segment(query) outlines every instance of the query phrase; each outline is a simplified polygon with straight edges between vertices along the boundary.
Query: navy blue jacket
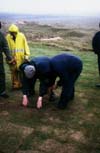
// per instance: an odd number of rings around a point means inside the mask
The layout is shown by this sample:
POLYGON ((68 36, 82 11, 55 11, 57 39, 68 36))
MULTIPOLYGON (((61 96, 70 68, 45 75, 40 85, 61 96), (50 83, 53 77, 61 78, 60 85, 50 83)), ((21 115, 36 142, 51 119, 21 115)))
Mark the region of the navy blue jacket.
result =
POLYGON ((77 69, 81 69, 82 67, 82 62, 80 58, 74 55, 70 54, 62 53, 64 54, 55 55, 57 56, 52 57, 50 63, 51 61, 51 65, 52 69, 57 76, 61 76, 63 77, 67 74, 65 73, 77 71, 77 69))
POLYGON ((49 83, 49 81, 51 73, 50 60, 49 58, 45 56, 40 56, 42 57, 36 57, 30 60, 30 62, 24 63, 20 66, 20 70, 23 71, 22 83, 23 89, 23 94, 26 94, 26 96, 29 89, 29 83, 30 81, 32 86, 32 83, 34 88, 34 86, 37 78, 38 79, 40 80, 39 95, 40 96, 44 96, 42 95, 46 94, 49 83), (36 74, 32 77, 34 78, 29 79, 25 77, 24 70, 24 69, 26 65, 31 65, 35 66, 36 70, 36 74))

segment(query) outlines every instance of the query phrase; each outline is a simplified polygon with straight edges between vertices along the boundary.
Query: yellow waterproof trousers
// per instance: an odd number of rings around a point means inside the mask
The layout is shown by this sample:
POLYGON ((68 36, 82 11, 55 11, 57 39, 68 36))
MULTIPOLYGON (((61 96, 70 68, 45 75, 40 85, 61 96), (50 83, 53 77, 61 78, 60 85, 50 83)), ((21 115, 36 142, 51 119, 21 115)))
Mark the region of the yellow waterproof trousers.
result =
POLYGON ((20 72, 17 68, 16 65, 11 65, 10 68, 11 74, 12 88, 13 89, 20 89, 22 86, 20 76, 20 72))

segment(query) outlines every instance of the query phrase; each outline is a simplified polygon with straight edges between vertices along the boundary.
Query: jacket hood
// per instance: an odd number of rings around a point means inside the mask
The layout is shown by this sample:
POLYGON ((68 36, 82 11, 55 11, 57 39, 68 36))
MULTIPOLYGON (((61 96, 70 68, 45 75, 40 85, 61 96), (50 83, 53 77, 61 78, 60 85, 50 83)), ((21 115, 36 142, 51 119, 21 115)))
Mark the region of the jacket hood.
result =
POLYGON ((9 28, 9 32, 18 32, 19 31, 18 27, 14 24, 12 24, 9 28))

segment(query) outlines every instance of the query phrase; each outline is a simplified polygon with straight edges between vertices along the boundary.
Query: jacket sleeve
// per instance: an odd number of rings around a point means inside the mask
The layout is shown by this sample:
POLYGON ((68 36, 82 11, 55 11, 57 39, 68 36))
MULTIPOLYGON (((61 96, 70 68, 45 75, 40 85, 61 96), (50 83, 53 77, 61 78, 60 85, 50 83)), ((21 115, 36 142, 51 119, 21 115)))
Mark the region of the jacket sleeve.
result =
POLYGON ((9 61, 13 59, 12 58, 10 54, 9 48, 7 42, 7 41, 3 34, 2 35, 2 48, 5 55, 8 61, 9 59, 9 61))
POLYGON ((21 78, 22 88, 23 95, 27 95, 27 96, 31 94, 33 92, 34 93, 35 84, 36 82, 36 78, 35 77, 31 79, 27 79, 23 73, 23 77, 21 78))
POLYGON ((54 79, 46 77, 45 77, 41 79, 40 80, 40 85, 39 92, 39 96, 45 96, 43 95, 47 94, 48 90, 48 88, 53 86, 55 83, 55 79, 57 78, 52 78, 54 79))
POLYGON ((44 78, 45 79, 40 79, 40 83, 39 92, 39 96, 43 96, 42 97, 47 93, 48 89, 48 79, 44 78))
POLYGON ((30 50, 25 36, 23 35, 24 36, 24 40, 25 50, 25 59, 28 59, 30 55, 30 50))

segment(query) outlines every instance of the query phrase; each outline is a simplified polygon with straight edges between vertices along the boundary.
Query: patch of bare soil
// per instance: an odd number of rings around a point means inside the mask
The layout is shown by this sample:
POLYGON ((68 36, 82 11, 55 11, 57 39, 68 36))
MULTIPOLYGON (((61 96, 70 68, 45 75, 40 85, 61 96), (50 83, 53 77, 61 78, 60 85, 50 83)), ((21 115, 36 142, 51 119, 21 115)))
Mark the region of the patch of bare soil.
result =
POLYGON ((13 133, 16 133, 16 131, 21 134, 21 137, 24 138, 31 134, 34 130, 33 128, 22 126, 10 123, 6 124, 6 126, 3 126, 2 130, 6 132, 7 130, 8 133, 12 133, 13 130, 13 133))
POLYGON ((85 143, 86 142, 84 134, 83 135, 82 131, 75 131, 71 130, 69 134, 69 138, 73 139, 73 140, 78 142, 85 143))
POLYGON ((41 152, 48 153, 76 153, 76 149, 74 145, 68 144, 67 143, 63 144, 60 143, 55 140, 51 139, 46 139, 48 140, 44 141, 45 142, 41 145, 39 147, 40 152, 43 151, 41 152))
POLYGON ((10 100, 4 100, 0 101, 0 112, 4 111, 8 110, 6 111, 11 110, 16 110, 21 108, 21 100, 18 100, 16 103, 15 100, 8 99, 10 100))
POLYGON ((23 142, 24 139, 33 132, 34 132, 34 129, 32 128, 22 126, 13 124, 11 123, 5 124, 7 123, 3 124, 0 126, 0 151, 2 151, 4 153, 15 153, 16 151, 17 150, 18 150, 20 146, 23 142))
POLYGON ((36 151, 28 150, 26 151, 19 151, 15 153, 40 153, 40 151, 36 151))

